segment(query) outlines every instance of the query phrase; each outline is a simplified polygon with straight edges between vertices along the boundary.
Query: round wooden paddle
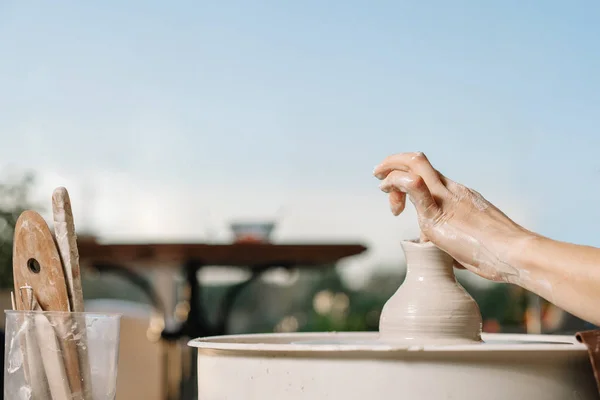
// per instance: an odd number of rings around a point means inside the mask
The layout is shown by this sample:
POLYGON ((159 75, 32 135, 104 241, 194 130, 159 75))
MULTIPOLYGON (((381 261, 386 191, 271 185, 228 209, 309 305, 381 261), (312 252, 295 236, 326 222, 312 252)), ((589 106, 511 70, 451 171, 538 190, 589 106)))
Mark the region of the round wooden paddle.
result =
POLYGON ((60 256, 50 229, 41 215, 34 211, 28 210, 22 213, 16 223, 13 248, 13 272, 15 293, 17 297, 17 310, 24 310, 26 306, 20 300, 20 287, 31 286, 37 301, 43 311, 70 311, 68 292, 65 280, 65 275, 60 256))

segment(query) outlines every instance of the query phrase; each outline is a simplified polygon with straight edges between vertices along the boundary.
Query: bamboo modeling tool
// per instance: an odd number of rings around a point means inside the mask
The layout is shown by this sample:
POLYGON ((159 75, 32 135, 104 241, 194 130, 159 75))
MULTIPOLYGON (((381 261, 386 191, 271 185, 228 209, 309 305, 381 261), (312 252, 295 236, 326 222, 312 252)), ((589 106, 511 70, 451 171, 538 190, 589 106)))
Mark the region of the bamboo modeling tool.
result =
MULTIPOLYGON (((64 272, 71 311, 79 313, 84 312, 84 300, 80 274, 79 257, 75 227, 70 198, 66 188, 60 187, 53 191, 52 200, 53 213, 55 236, 56 244, 60 254, 64 272)), ((91 378, 91 371, 88 356, 87 346, 76 346, 77 351, 82 382, 83 398, 87 399, 92 397, 91 378)), ((83 343, 87 343, 85 326, 77 327, 78 332, 81 332, 81 339, 83 343)), ((77 318, 72 321, 73 326, 78 323, 77 318)), ((85 323, 84 319, 80 317, 79 321, 85 323)))
POLYGON ((70 199, 67 190, 63 187, 59 187, 53 192, 52 201, 56 244, 59 251, 64 269, 71 311, 76 312, 84 312, 84 302, 80 276, 79 258, 76 235, 71 205, 70 199))
MULTIPOLYGON (((24 211, 17 220, 14 237, 13 266, 15 293, 20 294, 20 301, 16 301, 16 309, 21 310, 31 310, 67 312, 83 311, 83 303, 77 247, 70 201, 66 189, 58 187, 53 194, 53 210, 55 225, 56 241, 42 216, 31 210, 24 211)), ((87 356, 87 346, 78 346, 75 340, 66 339, 75 332, 85 332, 85 326, 77 327, 77 318, 62 318, 53 316, 51 321, 43 314, 37 314, 34 319, 36 338, 27 341, 28 378, 34 386, 33 368, 43 364, 49 388, 54 400, 65 399, 88 400, 92 397, 89 363, 87 356), (39 348, 36 352, 32 345, 36 340, 39 348), (34 359, 39 355, 41 360, 34 359)))

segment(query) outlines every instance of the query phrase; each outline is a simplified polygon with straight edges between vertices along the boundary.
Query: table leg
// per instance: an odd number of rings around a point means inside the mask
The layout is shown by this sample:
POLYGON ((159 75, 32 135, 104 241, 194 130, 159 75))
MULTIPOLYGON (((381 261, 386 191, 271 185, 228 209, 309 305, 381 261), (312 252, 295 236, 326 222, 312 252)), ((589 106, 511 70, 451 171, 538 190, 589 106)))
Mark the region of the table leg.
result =
POLYGON ((153 308, 166 317, 166 309, 161 299, 147 279, 131 269, 123 266, 109 263, 94 263, 91 267, 102 273, 112 273, 122 277, 140 289, 148 298, 153 308))
POLYGON ((253 268, 250 278, 231 287, 226 293, 219 308, 218 320, 214 329, 214 335, 224 335, 228 333, 228 325, 231 313, 236 300, 239 295, 243 290, 245 288, 255 281, 265 272, 270 268, 267 267, 262 268, 253 268))
POLYGON ((169 330, 165 329, 162 334, 162 338, 166 340, 178 340, 185 337, 190 338, 194 338, 212 335, 213 329, 208 325, 206 314, 201 303, 201 286, 198 280, 198 273, 204 265, 202 262, 195 260, 188 260, 183 267, 187 284, 189 288, 189 309, 186 320, 177 328, 173 330, 169 330))

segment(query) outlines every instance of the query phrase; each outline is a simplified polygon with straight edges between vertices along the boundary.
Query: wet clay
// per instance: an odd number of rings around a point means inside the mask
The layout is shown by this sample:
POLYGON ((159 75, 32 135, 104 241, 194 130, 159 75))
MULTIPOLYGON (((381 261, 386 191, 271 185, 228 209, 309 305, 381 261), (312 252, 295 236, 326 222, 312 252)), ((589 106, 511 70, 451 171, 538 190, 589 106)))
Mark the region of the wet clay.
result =
POLYGON ((481 342, 482 319, 478 305, 474 300, 457 281, 454 272, 452 257, 430 242, 402 241, 402 246, 407 260, 407 273, 404 282, 384 306, 381 314, 379 327, 380 339, 387 342, 405 342, 415 344, 438 344, 442 345, 481 342))

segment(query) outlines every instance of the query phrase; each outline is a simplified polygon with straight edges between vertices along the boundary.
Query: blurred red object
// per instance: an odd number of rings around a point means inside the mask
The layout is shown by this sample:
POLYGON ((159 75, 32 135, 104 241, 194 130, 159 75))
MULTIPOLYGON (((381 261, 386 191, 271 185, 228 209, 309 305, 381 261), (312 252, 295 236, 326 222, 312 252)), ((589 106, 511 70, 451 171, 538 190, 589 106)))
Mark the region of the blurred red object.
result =
POLYGON ((483 322, 483 326, 482 328, 483 332, 490 333, 499 333, 501 330, 501 326, 497 320, 493 319, 488 319, 483 322))
POLYGON ((275 222, 236 222, 229 225, 234 235, 234 243, 265 243, 269 242, 271 234, 275 227, 275 222))
POLYGON ((235 243, 265 243, 265 239, 261 236, 249 234, 245 235, 239 235, 241 236, 235 238, 235 243))

